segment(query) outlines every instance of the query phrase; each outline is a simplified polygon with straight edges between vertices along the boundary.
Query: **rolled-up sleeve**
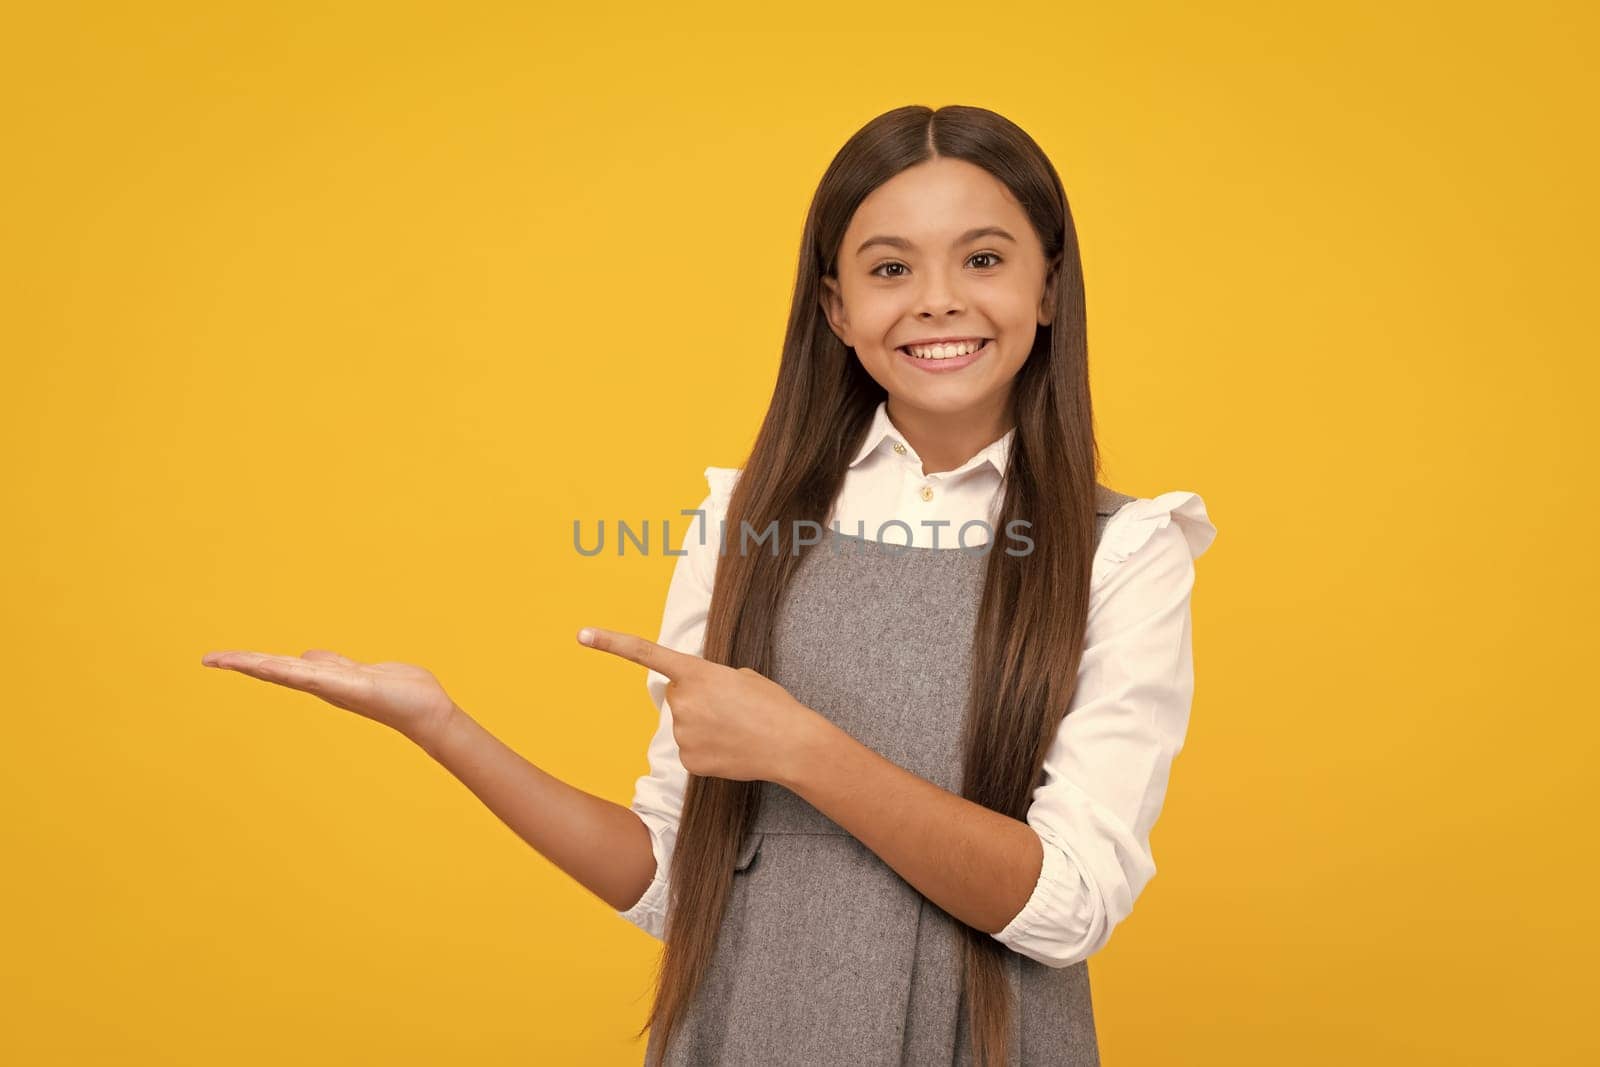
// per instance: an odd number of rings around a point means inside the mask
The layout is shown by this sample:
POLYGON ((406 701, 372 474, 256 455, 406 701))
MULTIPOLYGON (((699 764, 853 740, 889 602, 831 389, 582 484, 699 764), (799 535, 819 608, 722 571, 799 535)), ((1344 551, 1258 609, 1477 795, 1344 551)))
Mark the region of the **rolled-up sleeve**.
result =
MULTIPOLYGON (((650 831, 656 868, 651 884, 631 908, 616 913, 657 939, 663 938, 668 899, 668 878, 687 781, 673 730, 670 704, 665 700, 666 676, 650 670, 646 678, 647 691, 658 712, 658 724, 647 748, 648 773, 637 778, 630 807, 650 831)), ((677 557, 667 593, 657 643, 693 655, 703 655, 705 628, 717 562, 720 525, 735 472, 727 468, 709 468, 706 473, 713 491, 697 506, 702 516, 683 516, 687 529, 675 548, 684 554, 677 557)))
POLYGON ((1087 632, 1074 695, 1045 759, 1043 779, 1034 792, 1025 820, 1040 838, 1044 858, 1035 888, 1019 914, 993 937, 1018 952, 1051 967, 1071 966, 1101 949, 1156 871, 1149 838, 1165 796, 1171 764, 1184 743, 1194 687, 1190 608, 1196 561, 1216 536, 1202 500, 1194 493, 1172 492, 1126 504, 1108 523, 1094 562, 1087 632))

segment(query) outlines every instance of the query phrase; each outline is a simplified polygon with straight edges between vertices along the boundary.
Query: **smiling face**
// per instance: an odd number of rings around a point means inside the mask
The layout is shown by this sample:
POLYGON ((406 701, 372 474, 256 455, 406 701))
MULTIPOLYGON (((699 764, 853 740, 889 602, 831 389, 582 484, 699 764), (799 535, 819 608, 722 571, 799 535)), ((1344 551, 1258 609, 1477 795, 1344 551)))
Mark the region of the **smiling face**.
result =
POLYGON ((960 416, 997 423, 1005 418, 1013 380, 1033 348, 1038 326, 1052 322, 1053 306, 1043 248, 1021 205, 1002 182, 980 167, 963 160, 939 157, 908 168, 874 190, 857 208, 837 252, 837 277, 823 277, 822 303, 831 328, 890 396, 890 410, 906 416, 960 416), (906 348, 932 338, 971 342, 931 349, 906 348))

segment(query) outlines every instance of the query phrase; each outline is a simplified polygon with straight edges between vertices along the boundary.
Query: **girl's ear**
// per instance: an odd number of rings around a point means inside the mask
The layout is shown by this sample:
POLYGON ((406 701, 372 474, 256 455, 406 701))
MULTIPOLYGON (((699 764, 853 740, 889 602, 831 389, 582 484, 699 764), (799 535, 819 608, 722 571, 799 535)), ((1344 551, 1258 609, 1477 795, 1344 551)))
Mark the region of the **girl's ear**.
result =
POLYGON ((850 332, 837 279, 829 274, 821 276, 822 288, 819 294, 819 302, 832 330, 846 347, 853 347, 849 338, 850 332))
POLYGON ((1058 253, 1048 264, 1043 294, 1040 303, 1038 322, 1041 325, 1049 325, 1054 321, 1057 284, 1059 277, 1059 269, 1062 259, 1062 254, 1058 253))

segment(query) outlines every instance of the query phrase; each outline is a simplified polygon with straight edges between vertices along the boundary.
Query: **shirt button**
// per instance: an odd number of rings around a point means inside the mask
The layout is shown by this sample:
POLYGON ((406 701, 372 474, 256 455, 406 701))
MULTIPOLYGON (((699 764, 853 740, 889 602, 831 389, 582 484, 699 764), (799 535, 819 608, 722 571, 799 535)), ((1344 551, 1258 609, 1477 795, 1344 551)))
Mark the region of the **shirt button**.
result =
POLYGON ((893 450, 898 454, 905 454, 907 450, 903 443, 897 441, 893 443, 893 450))
POLYGON ((929 486, 924 486, 921 490, 921 498, 925 501, 930 501, 933 497, 933 489, 929 486))

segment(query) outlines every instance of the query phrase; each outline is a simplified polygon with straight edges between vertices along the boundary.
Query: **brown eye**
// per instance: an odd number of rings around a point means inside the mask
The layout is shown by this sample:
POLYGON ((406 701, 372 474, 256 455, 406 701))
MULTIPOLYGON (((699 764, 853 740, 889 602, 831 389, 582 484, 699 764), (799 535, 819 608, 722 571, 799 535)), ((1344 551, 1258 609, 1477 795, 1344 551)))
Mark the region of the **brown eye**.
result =
POLYGON ((975 254, 969 258, 969 261, 985 257, 994 260, 994 266, 1001 262, 1001 257, 994 253, 988 252, 981 252, 975 254))
POLYGON ((883 277, 897 277, 901 275, 885 275, 878 273, 887 267, 904 267, 904 265, 894 261, 889 261, 873 269, 870 273, 873 275, 883 277))

